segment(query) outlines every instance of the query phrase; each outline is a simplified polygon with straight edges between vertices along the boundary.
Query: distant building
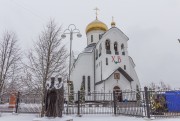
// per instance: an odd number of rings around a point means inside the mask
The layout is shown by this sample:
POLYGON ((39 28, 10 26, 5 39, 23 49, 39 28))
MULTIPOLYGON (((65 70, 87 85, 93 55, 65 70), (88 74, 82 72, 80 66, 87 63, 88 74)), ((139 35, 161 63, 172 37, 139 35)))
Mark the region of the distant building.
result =
POLYGON ((96 19, 87 25, 86 30, 87 42, 87 46, 84 50, 83 52, 78 55, 77 59, 74 59, 73 65, 71 71, 71 81, 73 82, 74 88, 74 92, 78 92, 77 91, 82 89, 82 86, 85 92, 112 92, 113 90, 117 91, 124 90, 136 90, 137 87, 141 87, 135 70, 135 65, 132 58, 128 55, 128 45, 127 43, 129 39, 120 29, 115 26, 115 22, 113 21, 112 21, 110 30, 103 22, 102 22, 97 19, 97 16, 96 19))

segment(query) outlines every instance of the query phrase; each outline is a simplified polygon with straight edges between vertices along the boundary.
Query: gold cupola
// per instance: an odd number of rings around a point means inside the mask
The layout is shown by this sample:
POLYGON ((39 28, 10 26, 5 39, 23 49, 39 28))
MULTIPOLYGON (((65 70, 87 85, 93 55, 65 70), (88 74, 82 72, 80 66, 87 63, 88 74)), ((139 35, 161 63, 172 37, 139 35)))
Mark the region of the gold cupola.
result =
POLYGON ((107 31, 108 29, 107 25, 97 19, 97 18, 96 16, 96 20, 93 21, 87 25, 86 30, 86 34, 89 32, 93 30, 100 30, 107 31))
POLYGON ((111 22, 111 27, 115 27, 116 23, 115 22, 111 22))
POLYGON ((114 21, 114 17, 112 17, 111 27, 115 27, 116 25, 116 23, 114 21))

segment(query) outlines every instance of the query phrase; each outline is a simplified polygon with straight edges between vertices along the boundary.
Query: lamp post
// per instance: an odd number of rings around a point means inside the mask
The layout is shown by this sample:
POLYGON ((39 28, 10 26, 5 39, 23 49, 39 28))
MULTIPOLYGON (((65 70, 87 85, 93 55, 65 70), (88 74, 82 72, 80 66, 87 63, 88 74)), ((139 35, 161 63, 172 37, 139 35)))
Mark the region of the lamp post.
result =
POLYGON ((71 80, 70 78, 71 68, 71 58, 72 46, 73 34, 76 34, 78 38, 82 37, 81 32, 80 34, 79 28, 78 30, 74 24, 70 24, 67 29, 65 29, 62 35, 61 34, 62 39, 66 38, 66 35, 69 34, 70 36, 70 50, 69 65, 69 76, 67 82, 68 86, 67 84, 68 88, 68 103, 69 101, 69 84, 71 80))

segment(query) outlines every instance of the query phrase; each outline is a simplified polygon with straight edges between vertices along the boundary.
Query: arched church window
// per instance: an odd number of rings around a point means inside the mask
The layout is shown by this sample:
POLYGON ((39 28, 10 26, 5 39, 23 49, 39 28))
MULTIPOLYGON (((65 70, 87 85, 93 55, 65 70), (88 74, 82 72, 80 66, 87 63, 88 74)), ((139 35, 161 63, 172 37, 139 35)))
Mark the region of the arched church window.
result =
POLYGON ((114 42, 114 45, 115 55, 119 55, 118 48, 118 43, 116 42, 114 42))
POLYGON ((118 51, 118 46, 117 42, 114 42, 114 50, 117 51, 118 51))
POLYGON ((98 58, 98 49, 96 49, 96 61, 98 58))
POLYGON ((121 44, 121 47, 122 55, 126 55, 125 54, 124 44, 121 44))
POLYGON ((85 91, 85 76, 83 76, 82 79, 82 81, 80 90, 85 91))
POLYGON ((106 58, 106 65, 108 65, 108 58, 106 58))
POLYGON ((99 40, 103 37, 101 36, 103 35, 99 34, 99 40))
POLYGON ((91 42, 93 42, 93 35, 91 35, 91 42))
POLYGON ((59 85, 62 81, 62 78, 58 78, 59 85))
POLYGON ((99 48, 99 58, 101 56, 102 50, 102 45, 100 43, 99 48))
POLYGON ((106 50, 106 54, 111 54, 110 47, 110 40, 108 40, 110 39, 106 40, 105 44, 106 50))
POLYGON ((91 87, 90 82, 90 76, 88 76, 88 95, 90 95, 91 90, 90 85, 91 87))
POLYGON ((105 47, 106 45, 106 50, 110 50, 110 40, 106 40, 105 47))
POLYGON ((125 49, 124 48, 124 44, 121 44, 121 50, 125 49))
POLYGON ((124 65, 124 70, 126 70, 126 65, 124 65))
POLYGON ((85 76, 83 76, 83 81, 85 81, 85 76))

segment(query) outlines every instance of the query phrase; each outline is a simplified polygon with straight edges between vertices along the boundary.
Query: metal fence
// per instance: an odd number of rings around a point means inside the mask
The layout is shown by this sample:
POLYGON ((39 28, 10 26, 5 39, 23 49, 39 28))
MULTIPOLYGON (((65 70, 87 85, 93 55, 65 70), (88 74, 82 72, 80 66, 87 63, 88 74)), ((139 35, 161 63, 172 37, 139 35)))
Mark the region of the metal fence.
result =
POLYGON ((14 113, 12 112, 21 113, 39 113, 41 111, 41 107, 40 102, 41 102, 40 95, 36 94, 27 94, 15 93, 11 94, 7 93, 0 96, 0 98, 1 102, 0 100, 0 112, 5 112, 14 113), (12 98, 14 95, 15 99, 12 98))
POLYGON ((111 93, 86 93, 78 91, 80 92, 76 93, 73 93, 74 97, 74 99, 73 101, 69 100, 70 101, 66 103, 64 107, 64 114, 79 114, 77 115, 84 114, 113 114, 113 94, 111 93))
POLYGON ((122 97, 120 99, 122 100, 118 100, 119 96, 119 94, 114 94, 117 101, 115 101, 115 104, 116 112, 115 112, 118 116, 119 114, 122 115, 126 115, 133 116, 144 117, 146 114, 145 109, 146 109, 144 105, 141 103, 144 102, 144 91, 138 91, 140 92, 132 91, 130 92, 120 92, 118 93, 122 93, 122 97))
MULTIPOLYGON (((64 97, 69 100, 65 100, 64 103, 64 107, 63 114, 69 114, 67 115, 74 114, 80 115, 89 114, 101 114, 120 115, 124 115, 141 117, 145 117, 152 118, 150 117, 158 118, 162 118, 175 117, 180 116, 180 91, 176 90, 170 91, 155 91, 149 90, 145 87, 143 91, 122 91, 110 93, 89 93, 81 92, 68 94, 64 94, 64 97)), ((1 95, 0 100, 1 98, 0 111, 3 112, 7 112, 30 113, 40 113, 41 111, 41 96, 37 94, 17 94, 16 98, 17 96, 16 102, 13 107, 14 108, 9 108, 9 103, 10 97, 9 99, 10 94, 5 94, 7 95, 1 95)))
POLYGON ((15 94, 3 93, 5 94, 0 95, 0 112, 11 112, 15 111, 15 107, 16 106, 9 103, 10 101, 10 96, 15 94), (11 106, 12 108, 10 108, 11 106), (14 107, 14 108, 13 108, 13 107, 14 107))
POLYGON ((41 111, 41 95, 39 94, 20 94, 18 98, 19 100, 17 106, 19 114, 20 113, 40 113, 41 111))
POLYGON ((162 91, 155 91, 149 90, 147 96, 148 94, 148 102, 150 110, 149 113, 150 111, 150 117, 160 118, 175 117, 180 116, 180 91, 178 90, 164 91, 160 90, 162 91))

